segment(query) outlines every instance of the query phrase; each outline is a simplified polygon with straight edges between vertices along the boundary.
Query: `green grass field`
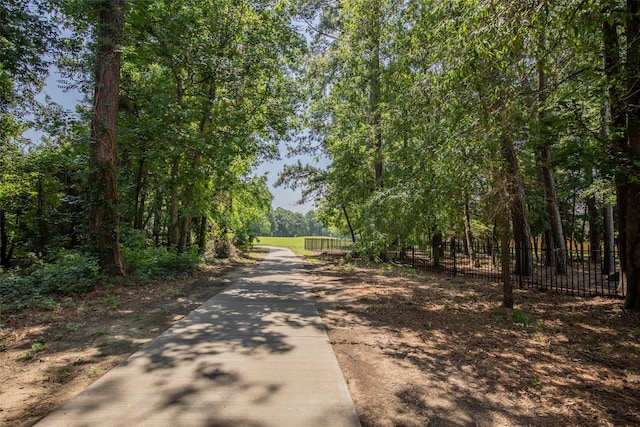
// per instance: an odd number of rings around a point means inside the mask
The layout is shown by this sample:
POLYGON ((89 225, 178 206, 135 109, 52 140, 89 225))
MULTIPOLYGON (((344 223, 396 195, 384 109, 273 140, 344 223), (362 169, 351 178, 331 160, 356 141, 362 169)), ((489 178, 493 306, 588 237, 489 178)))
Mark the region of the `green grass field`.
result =
POLYGON ((276 237, 264 236, 262 237, 258 237, 258 241, 254 245, 260 245, 280 247, 285 247, 291 249, 295 253, 303 255, 309 254, 304 249, 304 239, 309 236, 291 237, 276 237))

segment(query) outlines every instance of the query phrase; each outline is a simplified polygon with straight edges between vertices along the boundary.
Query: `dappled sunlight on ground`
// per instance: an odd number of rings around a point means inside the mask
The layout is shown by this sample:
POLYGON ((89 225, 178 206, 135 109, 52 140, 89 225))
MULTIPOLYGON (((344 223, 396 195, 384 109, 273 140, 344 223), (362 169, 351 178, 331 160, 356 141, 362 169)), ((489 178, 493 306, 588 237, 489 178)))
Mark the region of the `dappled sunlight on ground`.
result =
POLYGON ((370 426, 476 425, 483 426, 532 425, 640 425, 640 319, 637 312, 623 312, 620 300, 571 297, 528 290, 515 290, 516 310, 501 309, 501 285, 464 278, 439 277, 389 265, 375 266, 333 258, 330 265, 307 264, 317 302, 363 423, 370 426))

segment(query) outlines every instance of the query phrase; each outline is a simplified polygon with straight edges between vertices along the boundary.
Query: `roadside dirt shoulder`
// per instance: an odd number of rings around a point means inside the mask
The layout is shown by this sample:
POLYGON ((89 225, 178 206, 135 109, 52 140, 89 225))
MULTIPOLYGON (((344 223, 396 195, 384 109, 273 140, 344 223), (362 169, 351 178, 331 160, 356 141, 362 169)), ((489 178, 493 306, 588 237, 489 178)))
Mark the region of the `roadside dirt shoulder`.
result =
POLYGON ((100 377, 228 285, 241 268, 241 264, 223 264, 215 266, 210 265, 186 279, 154 281, 145 284, 129 283, 99 287, 95 291, 79 297, 70 297, 47 309, 31 309, 3 316, 0 331, 0 425, 24 427, 32 426, 43 417, 80 392, 100 377))

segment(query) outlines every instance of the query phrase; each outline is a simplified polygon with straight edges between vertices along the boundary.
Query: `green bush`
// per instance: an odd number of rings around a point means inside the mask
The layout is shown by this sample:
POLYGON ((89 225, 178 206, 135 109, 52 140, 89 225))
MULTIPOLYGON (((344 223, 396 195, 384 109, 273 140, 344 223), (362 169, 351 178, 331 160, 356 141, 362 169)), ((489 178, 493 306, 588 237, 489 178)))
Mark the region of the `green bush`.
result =
POLYGON ((197 248, 192 248, 190 251, 179 253, 170 250, 165 252, 165 254, 156 260, 156 268, 162 272, 172 274, 190 272, 196 270, 200 267, 202 261, 200 256, 198 254, 197 248))
POLYGON ((84 292, 91 290, 101 277, 97 259, 77 252, 66 251, 52 257, 55 261, 51 263, 38 262, 23 270, 17 269, 0 273, 0 306, 7 311, 16 310, 36 305, 49 305, 54 302, 52 295, 65 295, 84 292))
POLYGON ((27 307, 33 303, 33 281, 30 276, 23 276, 19 274, 19 271, 12 271, 0 272, 0 311, 10 311, 27 307))
POLYGON ((233 241, 233 245, 242 251, 248 251, 252 247, 254 243, 257 239, 257 236, 248 229, 250 228, 242 227, 235 230, 234 235, 233 241))
POLYGON ((40 294, 62 294, 63 295, 88 291, 92 289, 100 278, 100 268, 96 259, 90 256, 74 252, 63 252, 56 257, 56 262, 49 264, 41 264, 39 268, 32 272, 31 276, 34 280, 40 294))
POLYGON ((193 248, 189 251, 181 253, 161 247, 143 248, 132 249, 128 247, 123 247, 123 253, 131 271, 137 274, 154 278, 170 278, 182 273, 190 272, 196 270, 200 267, 202 260, 197 252, 197 248, 193 248))
POLYGON ((123 230, 121 243, 123 247, 136 251, 147 249, 149 245, 148 242, 148 236, 146 232, 142 230, 132 229, 123 230))

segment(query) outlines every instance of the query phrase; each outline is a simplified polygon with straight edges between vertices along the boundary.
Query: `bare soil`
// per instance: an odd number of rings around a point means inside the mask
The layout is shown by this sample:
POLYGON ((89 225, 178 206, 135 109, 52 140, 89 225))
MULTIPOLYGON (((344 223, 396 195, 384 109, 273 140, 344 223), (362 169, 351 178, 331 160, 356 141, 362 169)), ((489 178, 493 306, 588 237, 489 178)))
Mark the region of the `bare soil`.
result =
MULTIPOLYGON (((389 265, 369 266, 329 257, 307 262, 310 285, 363 426, 546 426, 569 425, 596 426, 640 426, 640 313, 622 311, 620 300, 597 298, 588 299, 526 290, 515 291, 517 310, 501 309, 501 287, 496 283, 422 273, 389 265)), ((87 295, 67 299, 47 310, 29 310, 2 316, 0 332, 0 426, 30 426, 77 393, 227 285, 231 279, 222 276, 239 265, 211 266, 185 279, 159 282, 127 283, 103 287, 87 295)))
POLYGON ((330 262, 309 265, 316 300, 363 426, 640 426, 640 312, 624 312, 621 300, 567 296, 520 289, 515 291, 516 310, 501 309, 502 289, 500 284, 460 277, 440 276, 389 265, 361 266, 336 257, 330 262))

